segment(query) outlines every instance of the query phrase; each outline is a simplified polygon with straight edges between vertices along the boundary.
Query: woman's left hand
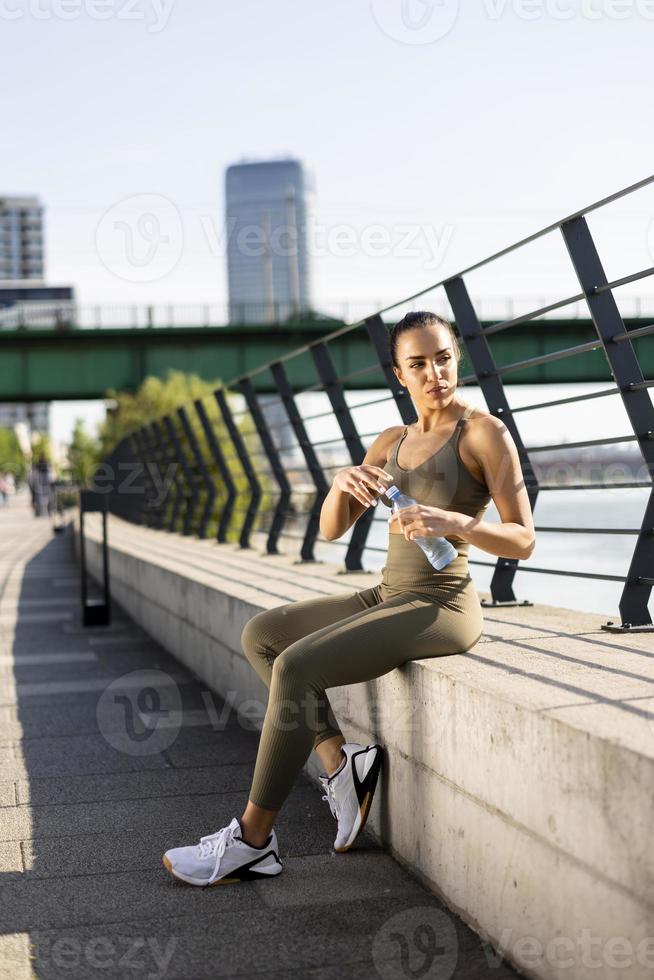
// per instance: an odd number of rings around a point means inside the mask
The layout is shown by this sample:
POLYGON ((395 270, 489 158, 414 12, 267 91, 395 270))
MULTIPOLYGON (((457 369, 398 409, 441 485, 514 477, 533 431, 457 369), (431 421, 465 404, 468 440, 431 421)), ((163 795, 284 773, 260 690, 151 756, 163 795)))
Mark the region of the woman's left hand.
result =
POLYGON ((399 521, 399 525, 402 529, 406 540, 412 540, 418 537, 428 537, 454 535, 459 531, 458 514, 450 511, 446 511, 438 507, 419 504, 415 504, 400 510, 389 517, 389 524, 394 520, 399 521))

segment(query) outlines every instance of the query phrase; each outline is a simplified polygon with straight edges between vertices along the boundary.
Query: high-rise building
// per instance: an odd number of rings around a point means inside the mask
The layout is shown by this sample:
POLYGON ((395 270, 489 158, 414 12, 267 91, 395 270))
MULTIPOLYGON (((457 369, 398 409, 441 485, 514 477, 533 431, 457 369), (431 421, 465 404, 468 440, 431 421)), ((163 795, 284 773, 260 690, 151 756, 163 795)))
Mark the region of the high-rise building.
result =
POLYGON ((265 323, 280 322, 310 310, 310 273, 307 237, 312 181, 302 163, 292 158, 238 163, 227 167, 225 178, 225 205, 230 323, 265 323))
POLYGON ((33 196, 0 196, 0 280, 44 279, 43 208, 38 198, 33 196))

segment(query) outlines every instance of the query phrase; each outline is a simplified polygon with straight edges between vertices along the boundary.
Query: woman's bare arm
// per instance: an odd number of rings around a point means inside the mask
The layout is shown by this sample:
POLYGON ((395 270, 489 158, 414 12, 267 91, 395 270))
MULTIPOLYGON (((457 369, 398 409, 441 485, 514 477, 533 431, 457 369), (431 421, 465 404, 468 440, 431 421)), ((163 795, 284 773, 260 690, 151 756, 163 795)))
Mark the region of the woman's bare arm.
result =
POLYGON ((484 427, 479 427, 474 452, 484 472, 484 477, 501 519, 499 524, 459 514, 457 534, 464 540, 491 554, 508 558, 525 559, 531 556, 536 542, 531 506, 524 481, 517 448, 509 431, 502 421, 490 415, 485 418, 484 427))
MULTIPOLYGON (((331 541, 341 538, 363 513, 367 509, 366 505, 354 497, 351 493, 342 491, 333 484, 323 502, 320 515, 320 532, 326 540, 331 541)), ((378 466, 383 469, 386 463, 389 446, 394 438, 399 438, 400 430, 404 427, 394 426, 382 431, 367 450, 362 463, 378 466)))

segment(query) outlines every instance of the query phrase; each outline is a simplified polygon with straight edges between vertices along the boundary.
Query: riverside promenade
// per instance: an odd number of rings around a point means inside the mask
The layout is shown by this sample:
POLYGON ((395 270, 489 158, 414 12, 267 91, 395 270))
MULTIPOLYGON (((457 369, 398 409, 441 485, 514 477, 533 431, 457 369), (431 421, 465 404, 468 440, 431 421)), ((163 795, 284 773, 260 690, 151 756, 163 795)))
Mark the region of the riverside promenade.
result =
POLYGON ((162 865, 161 854, 168 847, 195 842, 241 813, 250 784, 259 735, 231 713, 217 725, 225 702, 156 642, 114 603, 111 627, 81 627, 78 571, 71 528, 54 535, 49 518, 33 518, 27 494, 18 494, 0 513, 0 973, 2 980, 33 978, 175 980, 238 976, 262 980, 365 980, 414 976, 506 980, 519 974, 365 831, 348 854, 334 854, 335 821, 315 785, 301 774, 276 823, 284 871, 271 881, 201 889, 173 882, 162 865), (142 680, 161 672, 170 678, 183 708, 170 736, 157 727, 158 742, 149 738, 144 720, 163 711, 142 680))

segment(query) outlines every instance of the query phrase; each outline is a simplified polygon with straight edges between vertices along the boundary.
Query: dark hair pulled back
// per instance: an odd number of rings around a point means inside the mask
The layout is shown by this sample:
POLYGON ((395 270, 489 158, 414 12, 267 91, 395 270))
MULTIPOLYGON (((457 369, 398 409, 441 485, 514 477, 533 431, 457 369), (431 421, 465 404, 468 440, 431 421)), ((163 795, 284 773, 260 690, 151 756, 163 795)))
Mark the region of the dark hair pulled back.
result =
POLYGON ((454 355, 459 363, 461 358, 461 349, 452 324, 446 319, 437 314, 427 311, 418 311, 408 313, 392 327, 390 334, 390 346, 392 362, 396 368, 400 368, 396 354, 398 341, 401 335, 409 330, 435 325, 440 325, 446 327, 450 333, 454 355))

